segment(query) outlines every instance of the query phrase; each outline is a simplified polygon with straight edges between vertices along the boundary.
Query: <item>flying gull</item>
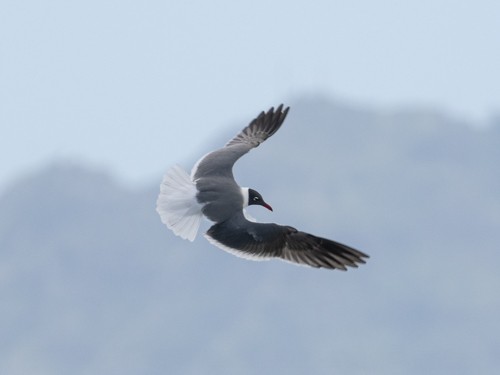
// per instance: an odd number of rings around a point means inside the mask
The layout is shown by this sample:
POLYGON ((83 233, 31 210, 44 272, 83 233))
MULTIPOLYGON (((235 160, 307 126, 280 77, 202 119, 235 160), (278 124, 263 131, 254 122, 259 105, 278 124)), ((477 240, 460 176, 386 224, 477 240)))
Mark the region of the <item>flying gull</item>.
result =
POLYGON ((232 170, 234 164, 238 159, 273 135, 281 126, 289 110, 282 105, 261 113, 253 121, 223 147, 205 155, 193 167, 190 175, 177 165, 168 170, 162 181, 160 193, 157 202, 157 210, 163 223, 177 235, 190 241, 195 239, 203 216, 215 223, 205 234, 206 239, 216 246, 237 256, 254 260, 263 260, 277 258, 297 264, 320 268, 347 270, 347 267, 357 267, 357 263, 364 263, 369 256, 362 252, 340 243, 303 232, 292 227, 269 223, 258 223, 247 217, 244 208, 251 205, 260 205, 272 211, 271 206, 265 202, 261 194, 250 188, 239 186, 234 178, 232 170))

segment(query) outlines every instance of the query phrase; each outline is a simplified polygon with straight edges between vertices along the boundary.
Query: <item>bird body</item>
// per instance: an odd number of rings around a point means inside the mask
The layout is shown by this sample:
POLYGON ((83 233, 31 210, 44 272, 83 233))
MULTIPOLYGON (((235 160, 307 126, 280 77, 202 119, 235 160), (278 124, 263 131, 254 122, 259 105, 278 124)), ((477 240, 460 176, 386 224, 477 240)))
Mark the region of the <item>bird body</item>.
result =
POLYGON ((195 181, 198 192, 198 201, 203 205, 202 212, 208 219, 214 222, 221 222, 226 220, 233 216, 235 212, 241 211, 245 207, 244 188, 240 188, 232 179, 226 177, 217 179, 217 181, 209 177, 203 177, 195 181))
POLYGON ((306 266, 346 270, 346 266, 357 267, 357 263, 364 263, 368 255, 345 245, 300 231, 290 226, 285 226, 272 223, 259 223, 249 220, 244 210, 248 205, 260 205, 272 211, 271 206, 265 202, 260 193, 250 188, 240 187, 235 181, 232 170, 234 164, 239 158, 274 134, 281 126, 287 115, 289 108, 284 109, 282 104, 275 111, 273 107, 267 112, 263 112, 222 148, 205 155, 195 164, 190 175, 177 165, 171 168, 163 178, 157 203, 157 210, 163 223, 177 235, 192 242, 195 238, 203 215, 214 223, 204 236, 214 245, 240 257, 257 260, 276 258, 306 266))

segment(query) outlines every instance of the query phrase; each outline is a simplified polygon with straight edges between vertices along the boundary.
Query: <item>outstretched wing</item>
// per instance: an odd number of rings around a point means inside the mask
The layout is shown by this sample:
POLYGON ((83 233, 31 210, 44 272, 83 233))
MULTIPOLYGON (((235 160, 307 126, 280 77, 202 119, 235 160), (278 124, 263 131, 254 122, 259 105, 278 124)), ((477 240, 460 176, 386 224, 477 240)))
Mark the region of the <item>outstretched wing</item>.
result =
POLYGON ((283 109, 283 103, 275 109, 273 107, 266 112, 262 112, 246 127, 223 147, 204 156, 195 164, 191 173, 193 180, 203 177, 218 175, 219 176, 233 177, 232 172, 232 167, 237 160, 252 149, 258 146, 268 138, 272 136, 280 127, 285 119, 290 107, 283 109))
POLYGON ((226 251, 241 257, 254 260, 263 260, 271 258, 277 258, 294 263, 313 267, 345 270, 349 267, 355 267, 366 262, 363 258, 369 258, 369 256, 360 251, 337 242, 299 231, 292 227, 273 224, 255 223, 247 221, 242 215, 238 214, 227 221, 213 225, 207 232, 205 236, 210 242, 226 251))
POLYGON ((225 145, 225 147, 229 147, 239 145, 245 145, 247 152, 252 148, 256 147, 274 134, 278 130, 285 119, 289 110, 289 106, 283 110, 283 104, 280 104, 275 111, 273 107, 266 112, 262 111, 257 118, 256 118, 236 136, 225 145))

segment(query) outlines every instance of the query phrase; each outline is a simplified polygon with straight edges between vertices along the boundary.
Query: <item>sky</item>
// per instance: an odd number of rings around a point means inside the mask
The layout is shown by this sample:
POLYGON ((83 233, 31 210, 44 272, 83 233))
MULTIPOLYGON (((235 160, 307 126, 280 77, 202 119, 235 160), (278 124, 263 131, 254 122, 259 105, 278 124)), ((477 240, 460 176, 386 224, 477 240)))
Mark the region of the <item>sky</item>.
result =
POLYGON ((2 1, 0 8, 0 191, 13 180, 48 163, 61 159, 79 161, 112 170, 122 180, 133 185, 154 182, 172 163, 183 163, 207 152, 206 144, 229 127, 239 123, 237 131, 261 110, 306 95, 319 94, 335 99, 392 109, 403 107, 433 108, 479 123, 500 112, 500 1, 457 1, 431 0, 388 1, 353 0, 349 1, 176 1, 20 1, 2 1))

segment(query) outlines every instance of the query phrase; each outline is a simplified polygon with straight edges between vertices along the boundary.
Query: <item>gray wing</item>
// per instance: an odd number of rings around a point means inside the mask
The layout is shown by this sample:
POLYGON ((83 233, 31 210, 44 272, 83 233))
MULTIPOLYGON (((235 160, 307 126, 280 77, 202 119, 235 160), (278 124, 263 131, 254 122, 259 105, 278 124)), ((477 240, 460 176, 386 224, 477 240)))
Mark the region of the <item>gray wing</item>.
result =
POLYGON ((279 258, 294 263, 313 267, 345 270, 349 267, 357 267, 365 262, 364 258, 369 258, 369 256, 360 251, 337 242, 299 231, 293 227, 274 224, 255 223, 247 221, 241 213, 226 221, 213 225, 206 233, 207 239, 215 245, 235 255, 255 260, 262 260, 272 258, 279 258))
POLYGON ((285 119, 290 107, 283 109, 283 103, 275 109, 273 107, 266 112, 262 112, 246 127, 236 136, 232 139, 222 148, 212 152, 206 155, 199 160, 193 169, 192 174, 193 179, 197 179, 202 177, 218 175, 233 178, 232 169, 235 162, 242 156, 259 145, 274 134, 280 127, 285 119))

